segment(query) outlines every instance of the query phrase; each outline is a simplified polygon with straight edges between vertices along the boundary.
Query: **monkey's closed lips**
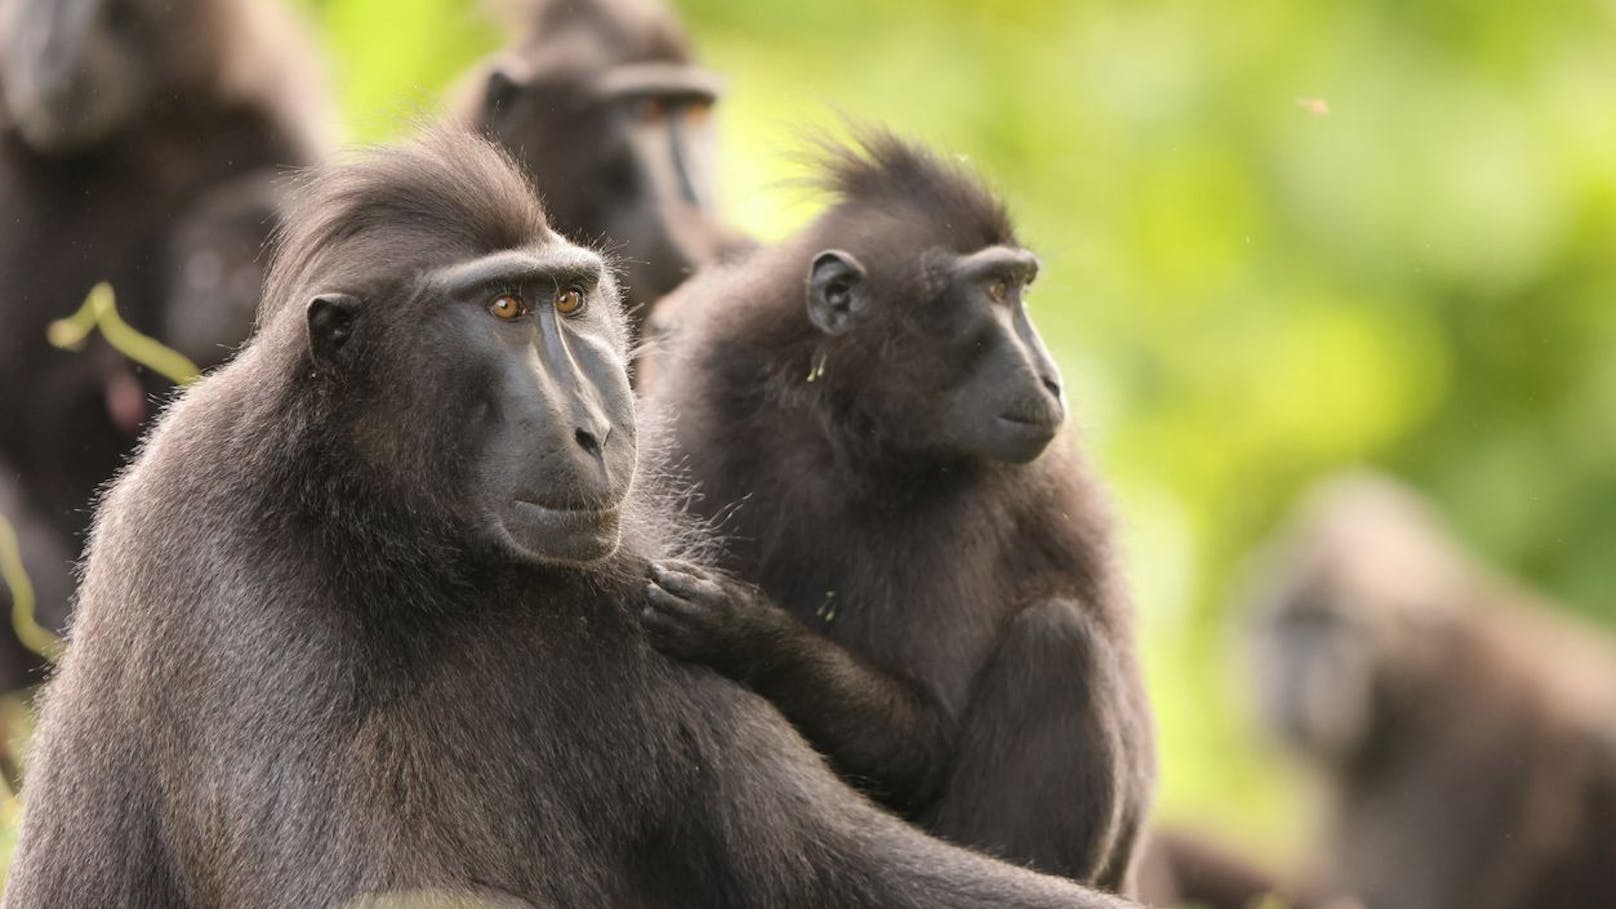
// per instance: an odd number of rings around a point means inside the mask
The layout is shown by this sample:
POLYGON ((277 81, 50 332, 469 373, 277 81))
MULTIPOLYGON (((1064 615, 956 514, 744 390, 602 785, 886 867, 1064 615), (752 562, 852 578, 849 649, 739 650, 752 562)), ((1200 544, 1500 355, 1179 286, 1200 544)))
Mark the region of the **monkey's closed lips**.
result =
POLYGON ((1006 413, 1000 415, 999 419, 1009 424, 1047 431, 1051 431, 1058 426, 1061 421, 1059 416, 1053 413, 1045 414, 1034 414, 1006 413))
POLYGON ((599 509, 577 508, 554 508, 522 500, 515 500, 515 513, 521 519, 560 533, 596 533, 605 532, 616 533, 620 518, 620 510, 616 508, 599 509))
POLYGON ((521 549, 543 561, 577 564, 587 564, 606 558, 616 551, 620 541, 620 510, 616 507, 605 509, 586 509, 554 508, 516 499, 502 522, 505 530, 521 549))
POLYGON ((1014 439, 1030 443, 1045 444, 1055 435, 1062 421, 1057 413, 1031 414, 1017 412, 1000 414, 997 421, 1000 431, 1014 439))

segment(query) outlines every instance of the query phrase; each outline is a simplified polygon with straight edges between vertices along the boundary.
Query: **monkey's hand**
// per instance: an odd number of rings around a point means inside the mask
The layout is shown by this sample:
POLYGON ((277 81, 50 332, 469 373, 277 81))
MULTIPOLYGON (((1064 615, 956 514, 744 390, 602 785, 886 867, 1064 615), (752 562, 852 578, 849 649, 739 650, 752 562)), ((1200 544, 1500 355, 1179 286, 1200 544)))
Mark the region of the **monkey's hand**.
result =
POLYGON ((792 619, 753 587, 682 561, 653 562, 640 621, 650 642, 658 651, 677 659, 707 665, 739 681, 746 681, 750 667, 792 619))

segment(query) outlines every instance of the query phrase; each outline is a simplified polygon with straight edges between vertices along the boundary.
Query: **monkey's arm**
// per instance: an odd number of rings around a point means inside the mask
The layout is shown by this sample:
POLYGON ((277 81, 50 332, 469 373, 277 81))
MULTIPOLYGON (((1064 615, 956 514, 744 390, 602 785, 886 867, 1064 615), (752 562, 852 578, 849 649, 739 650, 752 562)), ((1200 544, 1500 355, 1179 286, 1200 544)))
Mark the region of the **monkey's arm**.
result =
POLYGON ((926 827, 951 841, 992 850, 1042 869, 1119 891, 1127 887, 1154 785, 1154 749, 1138 666, 1129 647, 1091 611, 1074 601, 1056 598, 1031 603, 1010 621, 974 682, 951 766, 926 827))
POLYGON ((765 696, 854 784, 897 810, 915 810, 929 801, 945 775, 954 745, 957 724, 947 710, 920 685, 869 666, 837 644, 814 633, 756 589, 683 563, 655 565, 642 621, 654 646, 671 656, 709 666, 765 696))
POLYGON ((5 888, 3 909, 89 909, 114 906, 147 909, 183 909, 189 905, 176 885, 158 831, 157 788, 134 741, 135 727, 89 697, 77 697, 86 689, 74 684, 77 667, 70 665, 48 690, 47 720, 36 735, 26 781, 27 810, 5 888))
POLYGON ((808 909, 972 909, 994 907, 1009 909, 1136 909, 1132 903, 1055 878, 1044 876, 944 843, 878 809, 838 780, 793 730, 756 698, 708 675, 686 682, 702 704, 698 712, 707 728, 698 735, 707 785, 679 813, 679 823, 695 826, 678 838, 684 857, 709 854, 691 844, 702 843, 723 858, 719 867, 698 875, 699 904, 711 906, 790 906, 808 909))

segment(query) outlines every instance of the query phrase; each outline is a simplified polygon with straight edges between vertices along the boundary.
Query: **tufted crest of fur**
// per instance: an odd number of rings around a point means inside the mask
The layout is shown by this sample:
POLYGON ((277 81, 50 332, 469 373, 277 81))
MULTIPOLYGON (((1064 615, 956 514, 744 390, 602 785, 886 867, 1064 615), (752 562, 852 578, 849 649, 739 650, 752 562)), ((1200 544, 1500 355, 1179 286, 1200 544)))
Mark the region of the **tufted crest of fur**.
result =
POLYGON ((943 245, 956 251, 968 251, 994 245, 1019 245, 1007 207, 976 173, 959 163, 947 161, 931 150, 876 125, 850 124, 851 141, 842 143, 824 137, 816 141, 816 176, 809 184, 834 195, 836 202, 828 218, 850 207, 868 211, 891 206, 951 239, 943 245))
POLYGON ((553 236, 533 189, 504 151, 465 132, 448 129, 429 129, 413 142, 363 150, 308 174, 294 193, 286 229, 279 240, 260 316, 265 322, 280 307, 309 291, 308 281, 328 264, 340 246, 349 258, 354 244, 365 245, 367 237, 381 237, 387 246, 359 259, 383 258, 389 268, 406 261, 422 269, 450 258, 520 246, 553 236))

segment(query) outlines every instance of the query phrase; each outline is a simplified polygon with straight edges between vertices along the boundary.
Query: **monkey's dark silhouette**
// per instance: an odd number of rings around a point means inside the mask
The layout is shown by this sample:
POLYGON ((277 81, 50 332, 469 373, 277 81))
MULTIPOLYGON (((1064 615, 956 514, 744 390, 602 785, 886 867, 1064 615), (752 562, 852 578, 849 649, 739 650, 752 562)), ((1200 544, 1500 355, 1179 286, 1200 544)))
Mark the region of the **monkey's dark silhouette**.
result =
POLYGON ((854 783, 936 834, 992 854, 1113 889, 1125 887, 1155 783, 1152 726, 1134 646, 1132 606, 1113 556, 1111 524, 1097 486, 1062 430, 1066 406, 1060 377, 1027 313, 1022 296, 1039 263, 1019 242, 1004 207, 974 176, 879 130, 861 130, 858 146, 830 147, 824 181, 836 200, 802 233, 731 266, 697 276, 668 301, 669 335, 645 382, 650 397, 676 425, 673 458, 694 480, 693 510, 716 526, 727 543, 720 564, 742 582, 687 566, 662 566, 645 619, 655 641, 669 653, 712 666, 764 694, 854 783))

